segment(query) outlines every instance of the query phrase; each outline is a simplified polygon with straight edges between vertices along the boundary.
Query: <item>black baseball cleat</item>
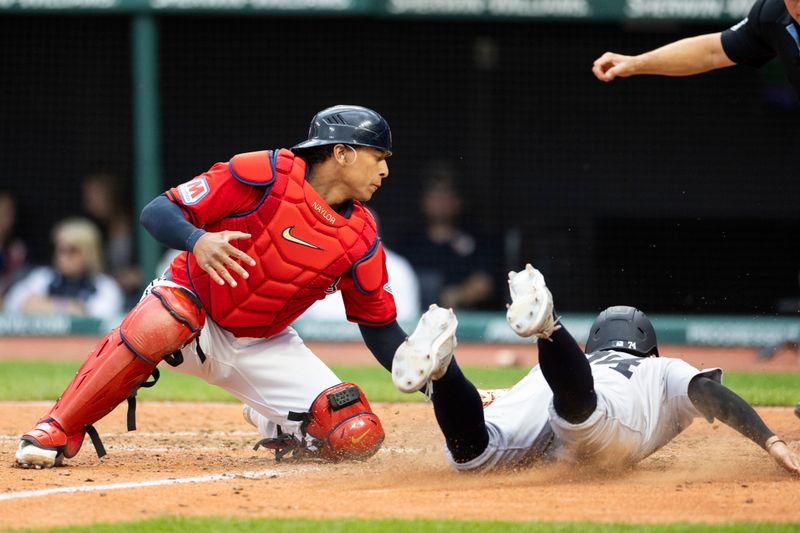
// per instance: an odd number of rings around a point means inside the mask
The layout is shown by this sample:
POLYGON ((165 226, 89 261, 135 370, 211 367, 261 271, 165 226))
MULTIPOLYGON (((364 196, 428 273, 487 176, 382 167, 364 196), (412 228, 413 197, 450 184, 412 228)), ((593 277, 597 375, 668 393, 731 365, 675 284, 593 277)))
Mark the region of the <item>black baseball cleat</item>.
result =
POLYGON ((794 412, 797 417, 800 418, 800 403, 798 403, 795 407, 794 412))

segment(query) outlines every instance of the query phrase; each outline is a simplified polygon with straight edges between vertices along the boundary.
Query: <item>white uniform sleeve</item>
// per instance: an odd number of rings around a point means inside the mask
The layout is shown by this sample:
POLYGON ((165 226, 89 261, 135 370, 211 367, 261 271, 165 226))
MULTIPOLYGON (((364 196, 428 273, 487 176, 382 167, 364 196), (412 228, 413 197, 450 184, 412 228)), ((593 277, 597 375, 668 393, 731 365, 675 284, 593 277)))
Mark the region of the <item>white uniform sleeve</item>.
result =
POLYGON ((722 370, 718 368, 700 370, 679 359, 670 359, 664 371, 666 396, 666 402, 670 409, 670 415, 679 420, 688 417, 695 418, 704 416, 695 407, 688 395, 688 387, 691 380, 696 376, 701 374, 720 383, 722 382, 722 370))
POLYGON ((25 277, 16 282, 10 289, 5 299, 4 306, 4 311, 9 312, 21 312, 24 303, 31 295, 46 295, 48 286, 53 279, 52 270, 47 267, 41 267, 33 270, 25 277))

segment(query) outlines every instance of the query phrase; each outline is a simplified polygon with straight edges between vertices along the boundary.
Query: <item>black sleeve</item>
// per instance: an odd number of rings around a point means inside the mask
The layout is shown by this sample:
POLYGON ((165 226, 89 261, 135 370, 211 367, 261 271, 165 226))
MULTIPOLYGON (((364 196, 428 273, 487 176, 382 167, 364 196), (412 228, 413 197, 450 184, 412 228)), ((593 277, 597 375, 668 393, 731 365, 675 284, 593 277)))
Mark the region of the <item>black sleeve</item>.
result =
POLYGON ((735 63, 757 67, 762 66, 775 57, 776 52, 767 41, 762 29, 761 12, 767 0, 758 0, 753 6, 747 18, 727 30, 723 31, 721 35, 722 46, 726 55, 735 63))
POLYGON ((688 388, 688 395, 694 406, 706 417, 715 418, 728 425, 763 448, 767 439, 774 435, 761 418, 747 402, 735 393, 720 383, 701 374, 694 377, 690 382, 688 388))
POLYGON ((180 207, 169 200, 166 195, 162 194, 150 202, 142 211, 140 218, 141 223, 155 239, 166 246, 174 249, 191 251, 198 238, 203 235, 205 231, 192 225, 184 216, 180 207))
POLYGON ((397 349, 406 339, 407 335, 397 322, 395 321, 385 326, 368 326, 359 324, 360 331, 366 345, 381 365, 391 373, 393 357, 397 349))

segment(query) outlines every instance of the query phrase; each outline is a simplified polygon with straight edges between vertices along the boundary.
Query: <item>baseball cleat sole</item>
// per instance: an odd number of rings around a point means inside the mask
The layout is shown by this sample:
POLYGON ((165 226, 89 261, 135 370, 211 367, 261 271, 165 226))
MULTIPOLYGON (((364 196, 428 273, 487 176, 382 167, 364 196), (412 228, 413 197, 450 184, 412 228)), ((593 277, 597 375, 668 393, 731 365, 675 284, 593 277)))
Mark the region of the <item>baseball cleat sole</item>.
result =
POLYGON ((542 274, 528 263, 525 269, 519 272, 509 272, 508 277, 509 288, 512 301, 507 310, 506 317, 508 324, 516 334, 522 337, 531 337, 548 338, 554 330, 553 309, 553 302, 551 293, 547 288, 542 274))
POLYGON ((444 375, 453 355, 457 342, 455 335, 458 322, 452 309, 444 309, 432 304, 427 312, 423 314, 414 332, 400 345, 395 354, 392 366, 392 377, 395 385, 401 392, 410 393, 421 390, 429 381, 437 379, 444 375))

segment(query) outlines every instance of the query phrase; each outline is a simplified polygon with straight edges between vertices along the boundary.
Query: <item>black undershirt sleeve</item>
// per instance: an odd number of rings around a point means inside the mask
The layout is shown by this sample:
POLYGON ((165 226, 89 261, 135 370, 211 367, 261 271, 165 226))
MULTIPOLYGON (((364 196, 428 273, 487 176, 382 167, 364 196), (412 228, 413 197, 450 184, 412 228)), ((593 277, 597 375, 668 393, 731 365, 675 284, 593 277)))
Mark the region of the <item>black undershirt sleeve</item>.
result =
POLYGON ((180 207, 168 199, 166 195, 162 194, 150 202, 142 211, 140 218, 140 222, 154 238, 164 245, 173 249, 191 251, 195 243, 206 231, 196 227, 185 218, 180 207))
POLYGON ((370 326, 359 324, 359 328, 363 339, 366 345, 381 365, 391 373, 392 363, 394 355, 398 347, 403 343, 407 336, 405 332, 399 325, 396 320, 386 326, 370 326))
POLYGON ((688 396, 697 410, 705 416, 717 419, 734 429, 763 448, 767 440, 774 434, 750 405, 738 395, 723 385, 699 373, 690 382, 688 388, 688 396))

